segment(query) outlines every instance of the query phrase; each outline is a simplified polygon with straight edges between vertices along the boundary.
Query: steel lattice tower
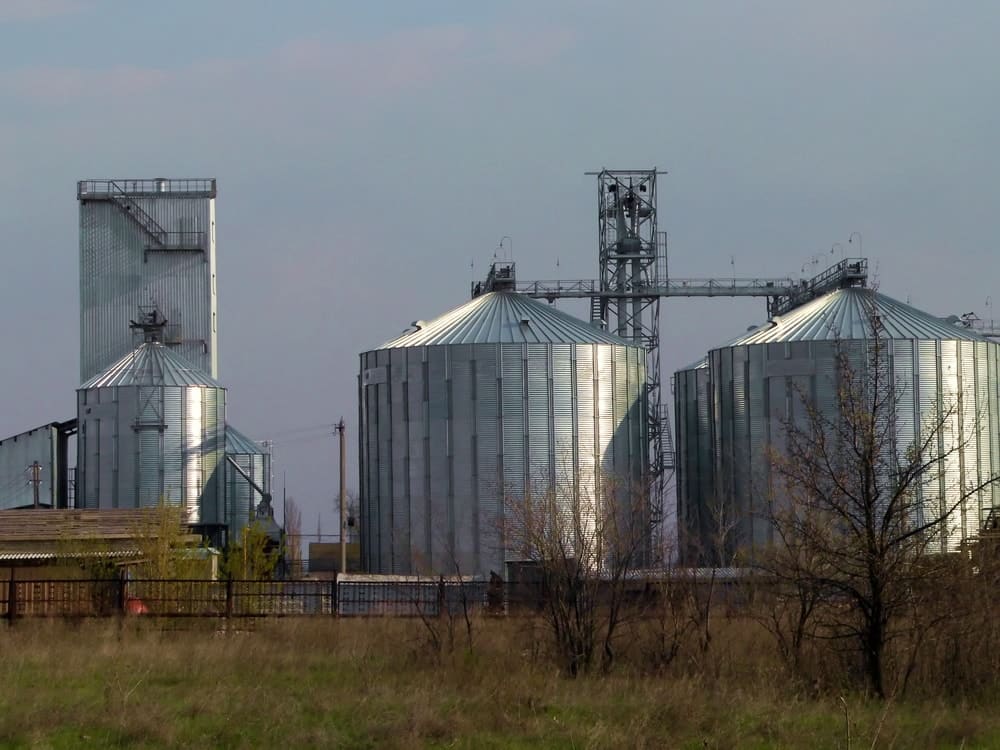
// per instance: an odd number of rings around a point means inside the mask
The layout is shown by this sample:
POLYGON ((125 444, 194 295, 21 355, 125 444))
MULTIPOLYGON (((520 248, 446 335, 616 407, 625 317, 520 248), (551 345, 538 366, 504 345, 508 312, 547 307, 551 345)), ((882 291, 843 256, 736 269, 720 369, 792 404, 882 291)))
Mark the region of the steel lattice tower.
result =
MULTIPOLYGON (((647 170, 602 170, 596 173, 598 185, 599 267, 599 291, 592 297, 591 321, 646 349, 646 394, 649 447, 648 482, 653 530, 658 533, 662 525, 666 487, 673 464, 673 451, 668 414, 661 401, 659 313, 660 303, 659 285, 666 279, 666 260, 665 243, 657 228, 656 185, 657 169, 647 170)), ((659 551, 661 539, 655 538, 653 548, 659 551)))

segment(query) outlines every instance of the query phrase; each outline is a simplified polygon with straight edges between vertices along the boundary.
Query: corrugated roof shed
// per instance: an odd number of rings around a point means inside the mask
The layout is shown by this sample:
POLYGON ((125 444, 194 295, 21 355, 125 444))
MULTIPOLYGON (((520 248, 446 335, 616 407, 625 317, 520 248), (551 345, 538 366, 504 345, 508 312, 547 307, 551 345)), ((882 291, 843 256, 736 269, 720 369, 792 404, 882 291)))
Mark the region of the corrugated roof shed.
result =
MULTIPOLYGON (((75 543, 99 543, 111 550, 134 550, 135 540, 158 536, 161 518, 157 508, 139 509, 85 510, 20 509, 0 511, 0 554, 27 553, 65 553, 75 543)), ((197 536, 189 535, 191 541, 197 541, 197 536)))

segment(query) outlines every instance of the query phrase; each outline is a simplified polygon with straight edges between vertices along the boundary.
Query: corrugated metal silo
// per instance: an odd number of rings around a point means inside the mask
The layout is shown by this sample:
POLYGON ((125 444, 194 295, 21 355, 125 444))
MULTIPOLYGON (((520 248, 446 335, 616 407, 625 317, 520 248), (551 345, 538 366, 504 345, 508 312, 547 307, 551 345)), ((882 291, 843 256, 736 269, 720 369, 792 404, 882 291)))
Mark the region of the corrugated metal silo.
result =
POLYGON ((91 509, 153 507, 163 500, 184 506, 188 523, 211 533, 226 523, 222 466, 225 444, 225 388, 199 368, 186 362, 161 342, 147 341, 78 388, 78 441, 77 506, 91 509))
MULTIPOLYGON (((765 516, 767 487, 770 481, 767 458, 768 445, 779 445, 783 421, 801 418, 803 407, 799 393, 809 394, 814 406, 833 419, 837 409, 837 353, 846 352, 855 366, 864 366, 865 342, 871 340, 872 315, 877 313, 882 339, 886 339, 896 402, 896 449, 902 451, 915 442, 921 426, 952 409, 942 430, 943 450, 950 444, 965 447, 943 458, 943 473, 933 498, 957 502, 962 487, 975 486, 1000 472, 1000 413, 998 409, 1000 344, 871 290, 849 287, 826 294, 708 354, 716 497, 724 498, 730 515, 739 522, 737 536, 745 550, 772 542, 772 529, 765 516)), ((1000 503, 1000 488, 993 484, 959 508, 942 537, 942 551, 955 550, 964 538, 977 535, 984 512, 1000 503)), ((686 498, 684 502, 711 502, 711 498, 686 498)))
MULTIPOLYGON (((226 456, 236 462, 240 467, 264 493, 271 493, 271 456, 260 444, 252 440, 228 424, 225 429, 226 441, 226 456)), ((248 525, 262 499, 260 493, 227 461, 225 465, 225 517, 228 521, 231 538, 237 538, 243 528, 248 525)))
POLYGON ((675 444, 676 448, 675 473, 675 486, 678 504, 678 552, 683 561, 703 560, 705 551, 711 548, 713 526, 710 505, 701 498, 714 498, 713 429, 708 359, 706 358, 674 373, 675 444))
POLYGON ((361 357, 360 400, 361 528, 363 563, 370 572, 408 573, 422 571, 474 573, 504 572, 505 557, 498 535, 505 498, 553 490, 569 513, 575 497, 598 497, 602 473, 636 493, 644 479, 648 443, 645 396, 645 350, 533 299, 511 293, 494 292, 480 296, 361 357))

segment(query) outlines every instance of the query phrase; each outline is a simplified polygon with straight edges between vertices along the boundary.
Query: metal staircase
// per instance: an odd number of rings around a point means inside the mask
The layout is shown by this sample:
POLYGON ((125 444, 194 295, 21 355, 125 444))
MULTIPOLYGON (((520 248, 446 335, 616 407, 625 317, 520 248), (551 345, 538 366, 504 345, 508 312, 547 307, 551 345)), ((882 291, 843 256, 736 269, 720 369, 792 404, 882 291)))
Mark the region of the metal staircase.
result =
POLYGON ((110 191, 108 195, 110 200, 139 226, 158 247, 166 247, 168 236, 167 231, 162 227, 145 211, 134 201, 130 198, 124 188, 115 181, 109 183, 110 191))
MULTIPOLYGON (((168 231, 163 227, 131 196, 135 193, 128 190, 125 185, 115 180, 91 181, 80 185, 87 185, 88 191, 78 187, 78 197, 87 200, 107 200, 113 204, 139 227, 147 239, 146 251, 157 251, 204 252, 206 248, 206 233, 202 231, 168 231)), ((143 186, 140 195, 156 195, 143 186)))

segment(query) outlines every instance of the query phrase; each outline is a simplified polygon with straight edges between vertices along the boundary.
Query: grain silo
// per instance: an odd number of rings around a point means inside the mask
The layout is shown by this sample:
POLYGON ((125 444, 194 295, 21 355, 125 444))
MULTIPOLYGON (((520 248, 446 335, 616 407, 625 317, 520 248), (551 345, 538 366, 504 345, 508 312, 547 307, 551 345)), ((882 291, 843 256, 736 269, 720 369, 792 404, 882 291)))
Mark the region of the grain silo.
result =
POLYGON ((232 538, 237 538, 256 516, 257 510, 266 495, 270 495, 271 479, 271 455, 265 448, 228 424, 225 429, 226 456, 225 471, 225 515, 232 538))
MULTIPOLYGON (((729 516, 738 522, 736 537, 744 551, 770 543, 774 532, 766 517, 766 497, 771 480, 767 460, 768 446, 780 444, 784 423, 801 419, 803 406, 800 394, 807 394, 811 404, 833 419, 837 410, 837 356, 841 351, 852 357, 853 366, 864 367, 866 344, 871 341, 873 320, 877 320, 881 339, 886 342, 895 406, 894 430, 896 451, 903 452, 915 442, 928 420, 941 422, 941 475, 926 496, 952 504, 964 489, 984 482, 1000 470, 1000 414, 998 408, 1000 344, 865 288, 845 288, 828 293, 709 353, 709 366, 714 496, 687 493, 677 499, 680 507, 698 504, 708 508, 721 502, 729 516), (948 445, 962 448, 950 452, 948 445)), ((961 505, 945 528, 939 549, 955 550, 963 539, 977 535, 986 512, 1000 502, 1000 488, 992 484, 961 505)), ((698 485, 684 479, 677 486, 692 489, 698 485)))
POLYGON ((580 497, 600 497, 603 477, 616 477, 616 485, 638 493, 644 480, 648 442, 645 395, 645 350, 538 301, 499 290, 475 298, 428 323, 416 322, 413 330, 361 356, 360 389, 360 483, 362 556, 367 571, 387 573, 434 572, 471 574, 504 573, 505 556, 498 533, 506 498, 554 491, 568 513, 580 497))
POLYGON ((714 497, 714 483, 713 430, 708 359, 704 359, 676 372, 673 382, 675 426, 675 485, 677 498, 678 554, 685 561, 697 559, 701 550, 705 549, 712 534, 713 524, 709 516, 709 504, 699 499, 714 497))
POLYGON ((103 372, 86 381, 78 390, 78 421, 77 507, 94 509, 152 507, 163 501, 183 506, 187 523, 220 542, 225 525, 223 456, 225 448, 225 389, 200 368, 187 362, 161 342, 162 323, 145 327, 145 340, 103 372))

